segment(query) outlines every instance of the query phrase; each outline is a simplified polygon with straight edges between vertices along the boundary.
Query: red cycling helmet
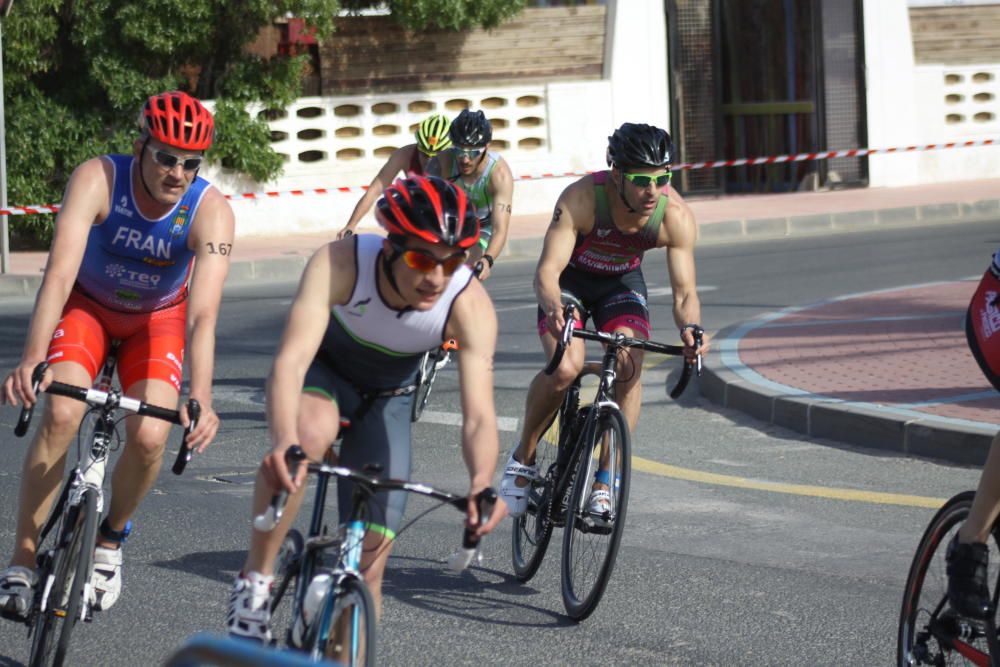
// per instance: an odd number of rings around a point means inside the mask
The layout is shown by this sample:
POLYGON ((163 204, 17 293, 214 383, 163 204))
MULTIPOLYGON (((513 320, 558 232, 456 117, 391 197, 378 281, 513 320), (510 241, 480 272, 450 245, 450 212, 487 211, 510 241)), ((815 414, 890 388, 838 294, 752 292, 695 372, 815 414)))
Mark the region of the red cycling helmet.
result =
POLYGON ((464 191, 446 180, 433 176, 418 176, 412 173, 408 178, 397 181, 387 188, 376 206, 376 218, 391 236, 416 237, 432 243, 465 249, 475 244, 479 237, 479 221, 464 191))
POLYGON ((213 139, 214 123, 211 113, 196 99, 181 91, 173 91, 149 97, 143 106, 140 116, 141 127, 150 136, 167 145, 185 150, 196 151, 204 151, 210 147, 213 139))

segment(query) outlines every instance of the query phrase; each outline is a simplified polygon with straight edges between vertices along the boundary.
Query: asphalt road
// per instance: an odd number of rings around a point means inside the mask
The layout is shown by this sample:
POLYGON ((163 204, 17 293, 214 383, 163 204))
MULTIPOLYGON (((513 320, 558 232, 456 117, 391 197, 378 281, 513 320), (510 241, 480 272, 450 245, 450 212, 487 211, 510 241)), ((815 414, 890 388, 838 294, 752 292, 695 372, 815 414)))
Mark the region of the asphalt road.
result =
MULTIPOLYGON (((379 650, 381 664, 483 664, 876 665, 894 661, 898 610, 910 557, 936 503, 977 483, 979 471, 808 439, 707 403, 693 387, 678 403, 666 398, 662 385, 677 363, 670 361, 644 372, 644 409, 633 443, 635 461, 627 527, 610 587, 594 616, 578 626, 564 617, 559 590, 559 532, 538 575, 525 585, 511 577, 509 521, 485 542, 483 566, 456 576, 441 563, 460 541, 459 515, 444 509, 428 514, 400 537, 387 575, 379 650), (875 493, 901 494, 897 505, 875 493), (847 500, 832 498, 832 490, 848 490, 847 500)), ((117 606, 76 631, 71 664, 158 665, 188 636, 202 630, 222 632, 230 582, 242 564, 249 530, 249 501, 253 471, 267 446, 262 387, 294 286, 263 284, 228 288, 218 334, 216 407, 224 422, 216 443, 179 478, 165 470, 135 519, 136 529, 126 548, 125 593, 117 606)), ((980 275, 1000 239, 993 222, 701 247, 698 262, 705 325, 712 331, 767 311, 857 292, 980 275)), ((503 427, 510 429, 523 412, 524 388, 544 362, 534 331, 531 261, 500 261, 488 285, 501 319, 496 396, 503 427)), ((462 492, 467 484, 458 446, 456 374, 453 365, 441 373, 425 419, 415 427, 414 479, 462 492)), ((0 519, 0 552, 6 557, 12 546, 18 474, 27 441, 12 437, 16 411, 0 409, 0 503, 9 508, 0 519)), ((20 353, 30 302, 6 301, 0 309, 0 368, 11 368, 20 353)), ((665 264, 661 254, 647 256, 646 269, 654 306, 654 327, 673 343, 665 264)), ((1 623, 0 664, 21 664, 28 654, 24 627, 1 623)), ((407 514, 412 518, 429 504, 414 499, 407 514)), ((501 432, 504 450, 514 442, 514 432, 501 432)))

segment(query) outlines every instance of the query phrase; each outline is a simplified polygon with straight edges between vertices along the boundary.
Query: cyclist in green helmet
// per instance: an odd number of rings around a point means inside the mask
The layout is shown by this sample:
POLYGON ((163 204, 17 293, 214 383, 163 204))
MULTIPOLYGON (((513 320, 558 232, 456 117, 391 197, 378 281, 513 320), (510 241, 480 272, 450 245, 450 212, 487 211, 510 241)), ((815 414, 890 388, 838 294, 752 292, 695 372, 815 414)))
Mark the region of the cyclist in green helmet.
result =
POLYGON ((426 175, 427 162, 441 151, 448 149, 451 145, 449 134, 450 121, 445 115, 433 114, 421 121, 414 134, 415 142, 395 149, 368 187, 365 193, 355 207, 347 223, 337 234, 337 240, 355 232, 360 221, 369 211, 382 193, 392 182, 399 172, 406 174, 426 175))
POLYGON ((476 208, 481 231, 479 244, 470 250, 469 265, 473 267, 482 260, 479 278, 484 281, 489 275, 495 260, 503 250, 507 238, 513 191, 513 178, 508 164, 498 153, 489 150, 492 134, 492 126, 483 112, 464 109, 451 123, 449 134, 451 142, 450 150, 440 152, 427 166, 428 173, 446 178, 463 189, 476 208))

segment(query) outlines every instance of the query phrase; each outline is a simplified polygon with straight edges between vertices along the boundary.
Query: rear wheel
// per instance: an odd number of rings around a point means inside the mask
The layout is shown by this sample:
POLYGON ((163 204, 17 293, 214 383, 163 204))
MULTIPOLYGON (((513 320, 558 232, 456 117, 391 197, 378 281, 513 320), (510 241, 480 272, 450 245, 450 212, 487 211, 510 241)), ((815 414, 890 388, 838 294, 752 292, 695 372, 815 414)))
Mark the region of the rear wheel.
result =
POLYGON ((584 447, 580 456, 567 510, 562 553, 562 596, 568 615, 575 620, 582 620, 592 613, 601 599, 613 570, 625 523, 630 480, 630 439, 627 425, 620 411, 606 408, 583 434, 584 447), (600 512, 590 510, 589 503, 595 480, 595 473, 599 470, 607 470, 610 483, 610 508, 600 512))
POLYGON ((411 411, 411 421, 415 422, 419 420, 428 402, 434 380, 438 371, 438 362, 443 358, 441 347, 435 350, 426 352, 422 358, 418 373, 411 411))
POLYGON ((556 477, 558 472, 555 468, 555 462, 561 435, 563 421, 561 410, 560 415, 545 432, 536 445, 536 462, 542 478, 530 484, 527 508, 525 513, 515 519, 512 534, 512 563, 516 578, 524 583, 532 578, 540 566, 546 552, 553 529, 550 512, 550 504, 556 477))
MULTIPOLYGON (((951 498, 934 516, 920 541, 907 578, 900 617, 898 637, 897 664, 903 667, 920 665, 990 664, 987 630, 983 623, 973 622, 958 616, 947 603, 946 551, 948 546, 969 513, 975 493, 968 491, 951 498)), ((989 553, 988 581, 992 583, 991 596, 995 610, 1000 573, 1000 552, 996 524, 988 541, 989 553)), ((997 619, 993 618, 987 625, 995 625, 997 619)))
POLYGON ((315 627, 310 629, 310 634, 313 659, 332 659, 348 667, 362 666, 369 667, 375 665, 376 651, 376 619, 374 602, 364 581, 352 575, 344 575, 333 587, 322 607, 322 612, 314 622, 315 627))

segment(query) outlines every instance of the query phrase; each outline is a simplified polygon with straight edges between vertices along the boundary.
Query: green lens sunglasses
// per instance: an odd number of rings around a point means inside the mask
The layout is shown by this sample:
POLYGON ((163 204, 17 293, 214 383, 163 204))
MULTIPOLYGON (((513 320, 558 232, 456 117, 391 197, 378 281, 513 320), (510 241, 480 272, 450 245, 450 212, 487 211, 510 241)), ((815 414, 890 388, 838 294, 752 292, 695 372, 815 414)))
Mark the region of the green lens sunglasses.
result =
POLYGON ((623 174, 625 178, 629 180, 632 184, 641 189, 649 186, 651 182, 655 182, 656 187, 662 188, 668 185, 671 179, 671 171, 662 172, 650 174, 628 173, 623 174))

